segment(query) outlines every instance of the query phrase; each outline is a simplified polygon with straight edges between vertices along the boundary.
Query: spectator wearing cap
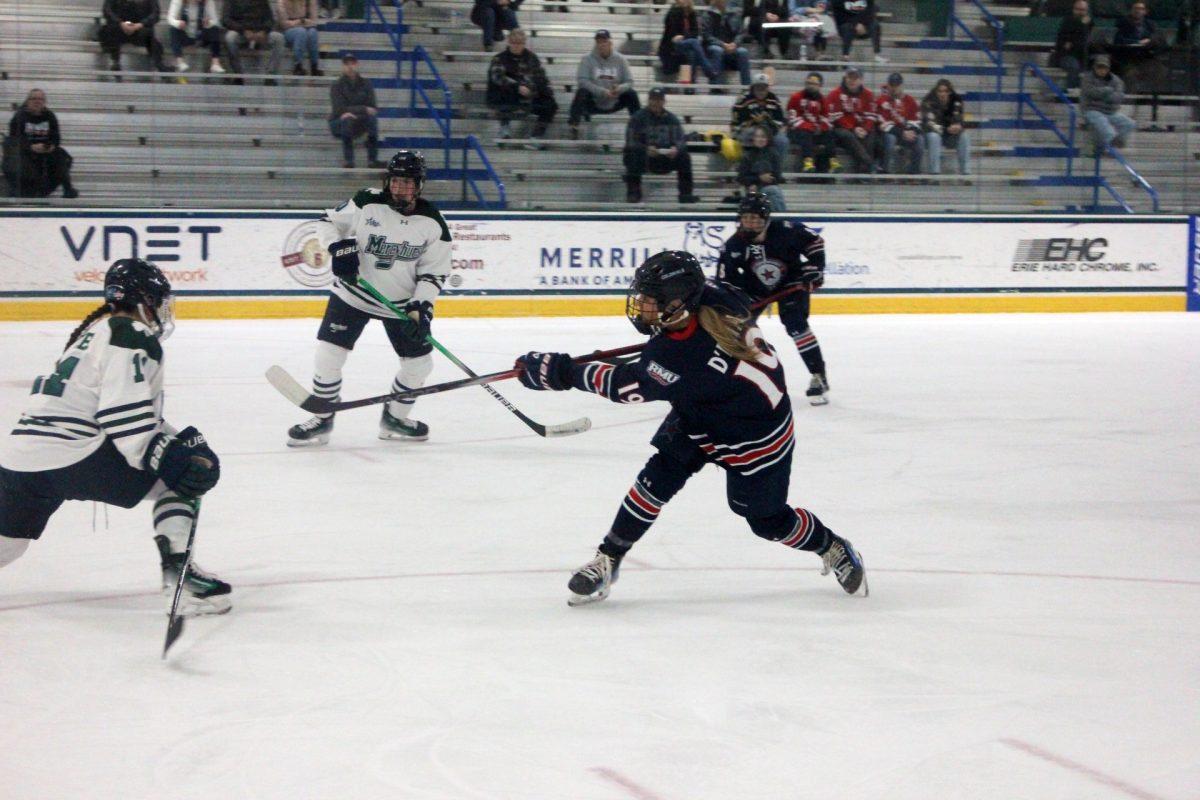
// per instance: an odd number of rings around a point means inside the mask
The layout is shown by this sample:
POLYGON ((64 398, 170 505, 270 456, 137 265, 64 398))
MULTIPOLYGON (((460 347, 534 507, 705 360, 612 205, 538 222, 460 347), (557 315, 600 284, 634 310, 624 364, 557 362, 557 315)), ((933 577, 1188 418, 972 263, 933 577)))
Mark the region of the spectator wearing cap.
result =
POLYGON ((798 154, 799 171, 826 173, 831 172, 831 159, 834 148, 831 123, 828 118, 822 93, 823 79, 820 73, 812 72, 807 75, 804 89, 793 94, 787 104, 788 135, 798 154))
POLYGON ((1080 74, 1088 61, 1088 52, 1094 27, 1094 20, 1090 14, 1087 0, 1075 0, 1071 14, 1063 18, 1057 33, 1055 45, 1050 58, 1050 66, 1061 68, 1066 72, 1066 89, 1078 88, 1080 81, 1080 74))
POLYGON ((886 59, 881 54, 881 28, 877 18, 876 0, 832 0, 832 11, 842 44, 842 61, 848 61, 854 40, 869 38, 872 43, 875 61, 879 63, 886 63, 886 59))
POLYGON ((787 211, 782 190, 779 185, 783 182, 782 173, 783 169, 781 156, 772 144, 770 132, 766 127, 759 126, 753 129, 748 144, 743 149, 743 154, 738 167, 738 181, 749 193, 760 192, 768 197, 773 211, 787 211))
POLYGON ((343 168, 354 168, 353 141, 365 132, 369 166, 376 169, 383 166, 378 159, 378 138, 379 134, 376 98, 372 84, 358 73, 358 59, 352 54, 345 54, 342 59, 342 75, 332 83, 330 91, 332 111, 329 121, 330 133, 343 143, 343 168))
POLYGON ((537 55, 526 46, 526 33, 519 28, 509 32, 506 49, 494 55, 489 68, 486 101, 488 106, 497 110, 501 125, 500 136, 508 139, 511 135, 510 122, 516 114, 533 113, 537 119, 530 136, 535 139, 543 136, 557 111, 557 106, 550 83, 537 55))
POLYGON ((304 62, 307 56, 312 77, 324 75, 319 66, 318 8, 316 0, 278 0, 278 17, 287 46, 291 48, 293 55, 293 75, 304 75, 304 62))
POLYGON ((676 0, 664 17, 664 29, 657 51, 665 74, 676 74, 684 64, 688 65, 688 74, 679 76, 679 83, 689 83, 693 81, 697 72, 703 72, 711 83, 720 76, 720 65, 711 63, 701 40, 700 24, 692 0, 676 0))
POLYGON ((577 88, 569 113, 570 138, 579 139, 579 122, 595 114, 609 114, 626 107, 631 115, 640 109, 640 103, 633 85, 633 79, 628 63, 620 53, 615 52, 609 30, 601 29, 594 34, 595 45, 593 51, 581 58, 576 77, 577 88))
POLYGON ((856 67, 845 71, 842 83, 825 97, 826 112, 831 124, 836 145, 848 153, 853 164, 853 171, 860 174, 878 171, 882 155, 882 144, 877 125, 878 116, 874 94, 863 85, 861 72, 856 67))
POLYGON ((505 31, 512 31, 520 26, 515 12, 523 0, 475 0, 470 16, 471 23, 481 27, 483 50, 491 53, 494 42, 503 36, 505 31))
POLYGON ((175 69, 179 72, 186 72, 190 68, 183 56, 184 47, 192 45, 204 45, 210 50, 211 58, 208 72, 219 74, 226 72, 219 61, 222 36, 215 4, 215 0, 171 0, 167 14, 169 45, 176 62, 175 69))
POLYGON ((628 203, 636 203, 642 200, 642 176, 647 172, 654 174, 667 174, 673 171, 677 173, 678 199, 680 203, 694 203, 699 201, 693 193, 693 180, 691 159, 686 146, 686 138, 680 120, 665 108, 665 92, 656 86, 648 92, 646 106, 632 115, 627 126, 623 156, 628 203))
POLYGON ((970 154, 969 139, 964 126, 964 100, 957 94, 950 79, 939 79, 922 102, 922 121, 925 134, 930 173, 937 174, 941 173, 941 155, 943 148, 956 150, 960 174, 968 175, 970 154))
POLYGON ((112 72, 121 71, 120 52, 122 45, 129 44, 145 47, 151 58, 155 71, 167 71, 163 59, 163 47, 154 34, 154 28, 160 17, 159 0, 104 0, 102 11, 102 21, 98 36, 102 51, 108 55, 112 72))
POLYGON ((919 103, 904 91, 902 74, 894 72, 889 77, 886 85, 882 87, 877 106, 880 122, 879 128, 883 138, 885 171, 891 173, 919 174, 921 168, 923 141, 919 103))
POLYGON ((726 11, 727 0, 710 0, 706 9, 699 17, 702 41, 711 62, 723 70, 738 70, 741 85, 749 86, 752 79, 748 49, 737 44, 737 37, 733 14, 726 11))
POLYGON ((78 191, 71 185, 70 170, 73 159, 61 145, 61 135, 57 117, 48 107, 44 90, 34 88, 28 93, 25 101, 10 120, 2 161, 4 175, 10 185, 10 193, 19 197, 46 197, 61 185, 63 197, 69 199, 78 198, 78 191))
POLYGON ((1136 126, 1133 120, 1119 111, 1124 98, 1124 85, 1122 79, 1112 72, 1109 56, 1101 54, 1094 57, 1091 70, 1081 77, 1080 94, 1080 105, 1093 137, 1098 155, 1109 145, 1120 148, 1125 146, 1136 126))
POLYGON ((733 104, 731 130, 743 147, 751 146, 755 128, 761 127, 767 130, 782 162, 788 155, 789 143, 786 133, 786 123, 782 104, 779 99, 769 88, 770 81, 766 73, 759 73, 753 78, 749 91, 733 104))
MULTIPOLYGON (((266 70, 267 74, 277 74, 281 65, 285 47, 284 35, 276 30, 274 15, 268 0, 225 0, 222 25, 226 32, 224 39, 227 58, 231 72, 240 74, 244 71, 241 56, 241 48, 270 49, 270 54, 266 70)), ((274 79, 267 79, 266 84, 274 84, 274 79)))

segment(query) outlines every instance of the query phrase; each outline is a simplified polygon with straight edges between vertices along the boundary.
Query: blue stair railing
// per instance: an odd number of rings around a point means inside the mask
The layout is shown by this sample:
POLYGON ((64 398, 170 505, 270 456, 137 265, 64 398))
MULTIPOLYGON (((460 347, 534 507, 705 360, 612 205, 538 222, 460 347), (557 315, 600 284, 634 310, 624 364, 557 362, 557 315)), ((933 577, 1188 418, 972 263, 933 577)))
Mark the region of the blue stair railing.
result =
MULTIPOLYGON (((427 116, 433 120, 442 134, 447 139, 451 138, 452 98, 449 87, 442 78, 428 53, 422 46, 418 45, 411 53, 406 54, 411 64, 411 82, 409 111, 412 116, 427 116), (424 63, 432 76, 435 86, 441 90, 441 106, 435 103, 418 77, 418 69, 424 63), (418 108, 418 97, 424 107, 418 108)), ((445 164, 449 168, 449 152, 447 148, 445 164)))
POLYGON ((462 153, 462 201, 466 203, 471 202, 471 195, 474 195, 474 202, 478 207, 502 209, 506 208, 506 189, 498 174, 491 163, 477 138, 473 135, 468 135, 464 141, 462 153), (476 179, 479 171, 470 169, 469 160, 472 153, 476 155, 483 166, 482 178, 495 186, 499 198, 495 201, 490 201, 485 198, 476 179))
POLYGON ((1095 156, 1095 164, 1092 208, 1098 210, 1100 188, 1105 189, 1119 205, 1123 207, 1127 213, 1135 213, 1135 209, 1131 206, 1101 173, 1103 155, 1108 154, 1121 166, 1131 179, 1134 185, 1146 192, 1152 203, 1152 213, 1159 213, 1159 194, 1148 181, 1136 171, 1122 155, 1110 145, 1106 145, 1102 151, 1095 156))
POLYGON ((996 91, 1001 92, 1004 72, 1004 27, 1002 22, 987 10, 980 0, 966 0, 975 5, 982 13, 986 22, 993 29, 994 49, 980 39, 956 12, 955 1, 951 0, 949 40, 955 41, 956 29, 961 29, 980 50, 996 66, 996 91))
POLYGON ((1056 83, 1037 65, 1031 62, 1027 62, 1022 65, 1019 74, 1017 109, 1017 118, 1019 123, 1024 121, 1024 111, 1025 105, 1046 124, 1046 129, 1051 131, 1065 146, 1066 166, 1065 175, 1071 176, 1077 151, 1075 147, 1076 126, 1076 113, 1074 105, 1070 99, 1056 83), (1062 103, 1068 114, 1068 130, 1065 135, 1057 125, 1037 104, 1026 90, 1026 75, 1037 77, 1062 103))

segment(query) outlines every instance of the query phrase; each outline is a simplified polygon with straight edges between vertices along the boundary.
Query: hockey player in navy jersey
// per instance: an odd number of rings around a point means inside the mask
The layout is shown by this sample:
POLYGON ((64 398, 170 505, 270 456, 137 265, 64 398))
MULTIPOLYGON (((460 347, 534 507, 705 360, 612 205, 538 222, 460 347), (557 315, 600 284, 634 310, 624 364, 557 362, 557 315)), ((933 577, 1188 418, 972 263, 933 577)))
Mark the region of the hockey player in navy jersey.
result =
POLYGON ((778 302, 780 318, 812 377, 806 394, 812 405, 827 405, 829 387, 825 364, 819 344, 809 326, 810 294, 824 283, 825 253, 824 240, 814 231, 801 223, 770 219, 771 208, 769 199, 761 193, 750 193, 739 205, 739 228, 722 248, 717 269, 717 278, 739 287, 756 302, 791 286, 805 287, 778 302))
POLYGON ((792 548, 813 551, 822 557, 825 573, 832 571, 847 594, 866 588, 864 562, 849 542, 833 533, 812 511, 788 506, 787 499, 794 441, 792 410, 781 365, 750 320, 744 296, 729 286, 705 282, 698 260, 686 251, 667 251, 654 255, 637 269, 627 297, 627 315, 638 331, 652 336, 637 362, 618 365, 603 363, 575 364, 567 354, 531 352, 517 359, 522 385, 539 390, 579 389, 596 393, 621 404, 666 400, 672 409, 650 442, 657 450, 640 472, 592 561, 580 568, 569 581, 571 606, 605 599, 617 577, 622 558, 653 524, 665 504, 706 464, 715 463, 726 471, 728 504, 734 512, 745 518, 756 535, 792 548))

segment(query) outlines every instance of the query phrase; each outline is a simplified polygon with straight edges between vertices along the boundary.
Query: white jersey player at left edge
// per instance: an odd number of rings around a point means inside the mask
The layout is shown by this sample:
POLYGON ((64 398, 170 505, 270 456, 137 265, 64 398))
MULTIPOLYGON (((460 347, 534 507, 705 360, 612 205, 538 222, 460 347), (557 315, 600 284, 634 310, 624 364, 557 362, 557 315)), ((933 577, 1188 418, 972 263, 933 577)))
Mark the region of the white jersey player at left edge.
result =
MULTIPOLYGON (((426 173, 422 154, 402 149, 389 160, 381 189, 366 189, 331 211, 318 223, 320 242, 329 249, 334 280, 323 319, 318 330, 313 387, 315 396, 335 401, 340 397, 343 365, 370 319, 380 320, 401 363, 390 390, 398 392, 423 386, 432 369, 430 334, 435 302, 451 269, 451 235, 437 207, 420 196, 426 173), (358 285, 359 275, 405 313, 401 318, 358 285)), ((426 424, 409 418, 415 400, 384 403, 379 430, 380 439, 425 441, 430 430, 426 424)), ((288 429, 288 446, 326 445, 334 426, 334 414, 317 415, 288 429)))
MULTIPOLYGON (((154 539, 161 557, 163 589, 172 593, 187 559, 187 545, 195 518, 197 499, 214 487, 220 477, 220 461, 194 426, 177 431, 162 418, 163 342, 174 328, 174 301, 168 280, 156 266, 139 258, 119 259, 105 272, 104 301, 74 329, 52 371, 33 380, 30 396, 16 426, 0 442, 0 569, 14 562, 44 531, 49 520, 65 500, 92 500, 130 509, 145 499, 153 502, 154 539)), ((222 614, 230 609, 230 585, 192 564, 188 567, 181 607, 181 614, 222 614)))

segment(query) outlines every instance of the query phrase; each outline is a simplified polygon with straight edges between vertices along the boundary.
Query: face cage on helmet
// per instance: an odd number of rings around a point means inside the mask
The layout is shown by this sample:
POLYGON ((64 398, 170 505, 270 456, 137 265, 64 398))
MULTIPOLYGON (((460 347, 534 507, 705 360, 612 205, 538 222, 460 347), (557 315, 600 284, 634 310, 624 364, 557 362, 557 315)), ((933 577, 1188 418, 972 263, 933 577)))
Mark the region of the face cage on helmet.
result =
MULTIPOLYGON (((626 302, 626 316, 638 332, 647 335, 653 335, 660 329, 672 324, 685 320, 690 314, 686 307, 686 303, 681 300, 675 300, 670 302, 677 304, 672 311, 665 312, 660 310, 656 318, 650 321, 646 320, 643 311, 644 298, 648 295, 632 287, 626 302)), ((657 306, 659 301, 655 300, 657 306)))
POLYGON ((156 309, 144 301, 138 305, 138 315, 147 326, 151 328, 153 334, 160 340, 165 340, 172 334, 175 328, 175 298, 173 294, 168 293, 156 309))
POLYGON ((383 191, 388 198, 389 205, 398 209, 408 207, 399 205, 392 193, 390 187, 390 183, 393 178, 407 178, 414 181, 415 187, 410 204, 415 204, 422 193, 424 182, 424 176, 415 176, 407 174, 394 174, 389 172, 385 176, 383 184, 383 191))

